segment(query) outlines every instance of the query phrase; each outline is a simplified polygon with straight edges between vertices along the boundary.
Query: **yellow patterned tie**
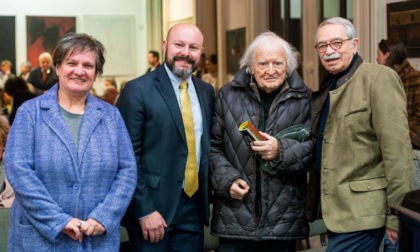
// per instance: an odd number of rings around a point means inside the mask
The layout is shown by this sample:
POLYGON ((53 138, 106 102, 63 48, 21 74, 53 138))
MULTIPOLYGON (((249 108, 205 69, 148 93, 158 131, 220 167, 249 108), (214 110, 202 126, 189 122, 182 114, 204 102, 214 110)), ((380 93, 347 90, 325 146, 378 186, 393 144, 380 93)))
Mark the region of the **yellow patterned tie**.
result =
POLYGON ((188 150, 188 154, 185 172, 185 181, 184 190, 186 194, 190 197, 198 190, 198 176, 196 156, 196 150, 195 137, 194 124, 190 99, 187 88, 188 84, 184 79, 180 85, 180 92, 181 110, 184 126, 187 143, 188 150))

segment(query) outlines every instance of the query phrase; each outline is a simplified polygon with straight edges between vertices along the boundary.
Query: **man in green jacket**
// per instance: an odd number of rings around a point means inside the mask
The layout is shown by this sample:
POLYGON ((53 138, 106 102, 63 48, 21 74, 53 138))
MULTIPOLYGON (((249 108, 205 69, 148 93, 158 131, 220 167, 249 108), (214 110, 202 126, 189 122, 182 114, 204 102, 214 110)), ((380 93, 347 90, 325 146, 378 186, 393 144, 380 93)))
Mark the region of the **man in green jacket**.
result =
POLYGON ((377 251, 385 232, 392 243, 398 239, 398 219, 390 210, 392 206, 399 206, 405 193, 411 190, 413 169, 411 147, 407 117, 405 93, 400 78, 391 68, 364 62, 358 54, 358 40, 354 26, 346 19, 336 17, 323 21, 318 28, 315 47, 319 55, 321 63, 329 73, 321 83, 318 91, 313 94, 312 103, 312 132, 315 145, 315 167, 311 172, 306 211, 307 217, 312 222, 320 212, 329 232, 329 242, 327 251, 377 251))

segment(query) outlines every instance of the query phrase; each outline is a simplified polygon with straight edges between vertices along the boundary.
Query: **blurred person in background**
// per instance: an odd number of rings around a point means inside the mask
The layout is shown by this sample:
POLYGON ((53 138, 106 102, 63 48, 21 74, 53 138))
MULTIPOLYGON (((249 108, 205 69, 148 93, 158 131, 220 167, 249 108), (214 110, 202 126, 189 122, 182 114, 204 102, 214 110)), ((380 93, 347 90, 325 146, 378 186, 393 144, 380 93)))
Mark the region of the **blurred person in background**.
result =
POLYGON ((23 78, 19 77, 14 77, 8 79, 5 84, 5 89, 6 93, 10 96, 12 100, 12 104, 10 113, 8 117, 9 119, 10 125, 12 125, 17 111, 20 106, 26 101, 31 99, 37 96, 37 95, 31 92, 30 91, 26 81, 23 78))
POLYGON ((32 84, 35 89, 35 93, 38 95, 43 93, 48 90, 57 82, 57 78, 53 64, 53 60, 51 54, 47 52, 45 52, 39 55, 38 61, 39 65, 35 68, 31 70, 29 77, 26 81, 32 84))
POLYGON ((4 154, 4 150, 7 138, 10 128, 8 121, 6 117, 2 115, 0 115, 0 208, 10 208, 14 200, 14 195, 15 197, 14 191, 7 179, 5 172, 3 158, 4 154))
POLYGON ((12 64, 10 60, 2 60, 0 64, 0 89, 2 89, 4 88, 4 84, 8 78, 15 76, 11 73, 12 64))
MULTIPOLYGON (((414 173, 413 180, 413 189, 420 189, 420 71, 416 70, 407 60, 408 54, 405 45, 397 38, 391 38, 387 39, 383 39, 378 43, 377 56, 376 60, 380 64, 388 66, 395 70, 401 79, 403 84, 407 100, 407 109, 411 143, 413 148, 414 173)), ((386 235, 384 238, 384 251, 390 252, 393 251, 398 251, 398 242, 392 244, 386 235)))
POLYGON ((205 68, 206 66, 207 73, 203 74, 202 76, 202 80, 211 84, 216 92, 218 92, 220 88, 218 82, 218 67, 217 56, 216 54, 212 54, 211 56, 206 59, 205 64, 205 68))
POLYGON ((32 66, 31 62, 27 61, 23 63, 20 66, 20 74, 19 76, 23 78, 26 82, 28 80, 32 66))
POLYGON ((159 53, 157 51, 151 50, 148 53, 148 64, 151 66, 147 69, 146 73, 156 70, 160 65, 159 57, 159 53))

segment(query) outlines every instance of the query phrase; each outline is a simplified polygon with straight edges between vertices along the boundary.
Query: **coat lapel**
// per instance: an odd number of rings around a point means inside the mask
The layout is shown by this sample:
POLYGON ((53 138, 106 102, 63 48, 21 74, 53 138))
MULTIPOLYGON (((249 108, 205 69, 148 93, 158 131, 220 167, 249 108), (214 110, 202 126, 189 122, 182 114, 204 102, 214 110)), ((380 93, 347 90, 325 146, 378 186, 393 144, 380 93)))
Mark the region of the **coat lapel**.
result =
POLYGON ((87 98, 86 107, 85 113, 83 117, 82 123, 80 128, 79 139, 78 153, 79 161, 78 165, 80 166, 83 155, 86 150, 89 140, 94 130, 103 117, 102 111, 102 107, 101 103, 90 94, 89 94, 87 98))
POLYGON ((93 131, 102 118, 101 110, 102 106, 100 102, 94 98, 90 93, 87 98, 86 109, 80 129, 79 138, 79 146, 75 146, 74 141, 68 129, 60 110, 57 97, 58 85, 56 85, 47 92, 48 99, 41 100, 41 108, 44 112, 42 117, 45 122, 63 143, 69 151, 74 167, 79 167, 81 163, 82 158, 81 158, 86 150, 87 144, 93 131))
POLYGON ((57 93, 58 89, 58 85, 56 83, 45 95, 46 99, 41 100, 42 117, 47 126, 57 135, 57 137, 61 140, 68 150, 70 154, 74 167, 77 167, 78 161, 76 149, 77 149, 66 125, 63 117, 61 114, 60 109, 58 103, 57 93))
POLYGON ((186 144, 185 132, 183 124, 182 117, 178 102, 170 80, 166 72, 164 65, 162 64, 158 69, 154 71, 156 74, 155 82, 157 87, 161 93, 166 103, 179 132, 183 139, 186 144))

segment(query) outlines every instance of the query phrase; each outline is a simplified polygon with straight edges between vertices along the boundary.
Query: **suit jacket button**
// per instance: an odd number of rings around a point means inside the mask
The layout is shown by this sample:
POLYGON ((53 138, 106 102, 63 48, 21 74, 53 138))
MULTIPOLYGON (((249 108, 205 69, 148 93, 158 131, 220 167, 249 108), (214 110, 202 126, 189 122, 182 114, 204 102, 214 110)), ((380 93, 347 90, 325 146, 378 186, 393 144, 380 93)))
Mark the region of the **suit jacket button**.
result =
POLYGON ((180 185, 182 184, 182 181, 177 181, 177 184, 180 185))

